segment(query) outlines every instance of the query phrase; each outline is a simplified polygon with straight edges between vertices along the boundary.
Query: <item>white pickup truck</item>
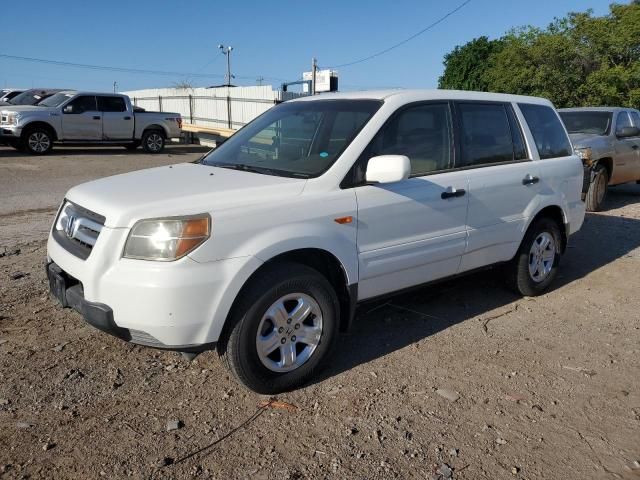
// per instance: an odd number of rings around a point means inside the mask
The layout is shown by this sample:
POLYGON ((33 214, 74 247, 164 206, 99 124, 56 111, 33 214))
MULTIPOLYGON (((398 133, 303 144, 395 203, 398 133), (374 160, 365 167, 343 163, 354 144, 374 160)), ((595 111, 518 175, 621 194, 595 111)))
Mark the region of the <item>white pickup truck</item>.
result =
POLYGON ((583 167, 551 102, 540 98, 442 90, 397 90, 320 95, 284 102, 260 116, 198 162, 144 170, 89 182, 70 189, 62 203, 49 236, 47 270, 51 292, 62 304, 80 312, 88 323, 123 340, 154 347, 190 353, 217 347, 238 380, 262 394, 279 392, 301 386, 328 360, 338 332, 350 326, 358 303, 433 281, 496 265, 502 267, 508 284, 522 295, 541 295, 551 284, 570 236, 582 227, 586 206, 581 200, 583 167))
POLYGON ((54 143, 81 145, 122 145, 129 149, 136 149, 140 144, 147 153, 159 153, 163 150, 166 139, 179 137, 181 133, 182 119, 179 113, 153 112, 139 112, 132 107, 129 97, 125 95, 71 91, 61 91, 32 106, 10 106, 0 107, 0 139, 19 150, 26 150, 32 154, 41 155, 48 153, 52 148, 54 143))

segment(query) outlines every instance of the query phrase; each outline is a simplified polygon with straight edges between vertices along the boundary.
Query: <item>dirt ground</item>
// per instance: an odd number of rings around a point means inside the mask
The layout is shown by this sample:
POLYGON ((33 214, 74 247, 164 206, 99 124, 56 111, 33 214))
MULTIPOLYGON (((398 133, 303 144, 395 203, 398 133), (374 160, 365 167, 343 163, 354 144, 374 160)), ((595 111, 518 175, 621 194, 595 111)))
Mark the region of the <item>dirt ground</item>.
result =
POLYGON ((12 156, 0 147, 0 244, 0 478, 162 478, 339 479, 434 478, 485 479, 640 479, 640 185, 612 188, 605 212, 588 215, 582 231, 573 237, 552 292, 537 298, 520 298, 504 289, 498 272, 486 272, 414 291, 384 302, 362 305, 352 332, 341 337, 337 351, 322 376, 306 388, 276 397, 280 403, 260 404, 270 399, 245 391, 229 375, 212 351, 189 363, 177 354, 129 345, 87 326, 77 313, 57 307, 48 297, 43 265, 46 232, 55 208, 70 184, 111 173, 195 158, 199 153, 176 150, 162 157, 65 154, 40 159, 12 156), (67 179, 68 169, 76 166, 83 172, 67 179))

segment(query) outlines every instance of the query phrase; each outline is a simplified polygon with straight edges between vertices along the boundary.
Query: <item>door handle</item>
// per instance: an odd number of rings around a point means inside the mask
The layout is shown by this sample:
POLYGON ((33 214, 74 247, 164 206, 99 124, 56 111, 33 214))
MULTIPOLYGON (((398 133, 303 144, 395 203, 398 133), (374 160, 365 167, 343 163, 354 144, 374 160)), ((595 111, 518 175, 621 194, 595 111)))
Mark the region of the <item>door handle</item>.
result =
POLYGON ((527 174, 523 180, 522 179, 522 184, 525 185, 530 185, 535 184, 539 182, 539 177, 533 176, 531 174, 527 174))
POLYGON ((441 198, 443 199, 447 199, 457 197, 461 197, 465 195, 466 194, 466 190, 462 189, 456 189, 452 187, 448 187, 443 193, 442 191, 441 198))
POLYGON ((635 145, 632 145, 632 149, 637 150, 640 148, 637 144, 633 144, 635 145))
POLYGON ((131 120, 131 117, 130 116, 126 116, 122 119, 127 120, 131 120))
POLYGON ((93 120, 99 120, 102 118, 99 116, 93 116, 93 118, 92 116, 93 120))

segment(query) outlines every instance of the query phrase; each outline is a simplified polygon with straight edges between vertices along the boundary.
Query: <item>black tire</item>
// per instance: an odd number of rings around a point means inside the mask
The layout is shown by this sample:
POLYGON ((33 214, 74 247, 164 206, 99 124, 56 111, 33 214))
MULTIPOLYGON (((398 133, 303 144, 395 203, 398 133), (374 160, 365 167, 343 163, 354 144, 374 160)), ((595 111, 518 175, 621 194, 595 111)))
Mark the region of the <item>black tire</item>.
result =
POLYGON ((594 212, 600 210, 606 198, 609 179, 609 175, 605 166, 601 164, 597 164, 594 169, 588 191, 585 200, 586 210, 594 212))
MULTIPOLYGON (((537 296, 543 294, 548 288, 556 276, 560 258, 560 250, 562 241, 560 227, 556 221, 549 217, 543 217, 538 219, 530 226, 516 255, 506 266, 506 277, 508 285, 516 292, 524 296, 537 296), (534 241, 540 245, 539 240, 544 239, 544 235, 549 235, 553 240, 554 250, 553 259, 545 261, 540 266, 550 266, 550 270, 544 275, 538 275, 538 279, 534 278, 535 274, 530 273, 530 262, 534 269, 537 265, 536 255, 533 251, 534 241)), ((538 268, 537 273, 543 273, 538 268)))
POLYGON ((135 142, 124 146, 129 151, 134 151, 140 146, 140 142, 138 141, 135 142))
POLYGON ((165 136, 163 131, 157 130, 148 130, 143 133, 141 142, 144 151, 148 153, 155 154, 161 153, 165 146, 165 136))
POLYGON ((27 129, 22 136, 22 143, 26 151, 33 155, 45 155, 49 153, 53 147, 53 135, 50 129, 44 127, 36 126, 27 129))
MULTIPOLYGON (((261 273, 243 290, 236 301, 227 326, 218 344, 218 352, 233 374, 244 386, 260 394, 275 394, 291 390, 303 385, 318 372, 329 355, 336 341, 339 321, 339 304, 335 291, 325 277, 315 270, 303 265, 292 263, 284 263, 275 265, 261 273), (268 368, 258 354, 258 329, 265 314, 274 304, 284 296, 299 293, 310 296, 316 303, 321 313, 322 325, 321 335, 317 345, 306 361, 294 369, 283 373, 268 368)), ((272 332, 285 345, 288 340, 294 340, 293 348, 307 348, 303 344, 295 343, 295 332, 300 330, 285 331, 277 330, 274 323, 272 332)), ((276 348, 281 356, 286 346, 276 348)), ((306 318, 317 318, 310 313, 306 318)))

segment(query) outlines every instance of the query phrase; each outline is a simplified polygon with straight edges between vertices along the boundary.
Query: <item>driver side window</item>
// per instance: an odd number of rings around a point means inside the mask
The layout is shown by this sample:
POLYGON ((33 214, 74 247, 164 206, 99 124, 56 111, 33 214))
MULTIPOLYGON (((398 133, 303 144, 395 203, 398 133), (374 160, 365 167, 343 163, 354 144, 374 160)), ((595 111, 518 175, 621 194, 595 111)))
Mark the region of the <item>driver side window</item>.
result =
POLYGON ((451 116, 449 103, 431 103, 410 107, 401 111, 379 132, 370 144, 368 158, 383 155, 405 155, 410 159, 411 167, 411 175, 417 176, 448 169, 452 167, 451 116))
POLYGON ((70 102, 64 109, 66 113, 78 114, 91 111, 97 111, 96 99, 95 96, 79 96, 70 102))

